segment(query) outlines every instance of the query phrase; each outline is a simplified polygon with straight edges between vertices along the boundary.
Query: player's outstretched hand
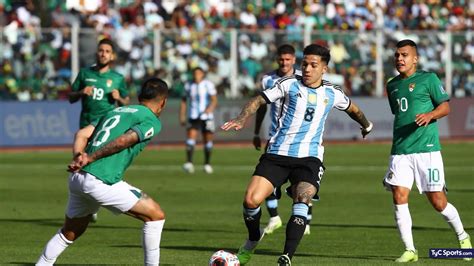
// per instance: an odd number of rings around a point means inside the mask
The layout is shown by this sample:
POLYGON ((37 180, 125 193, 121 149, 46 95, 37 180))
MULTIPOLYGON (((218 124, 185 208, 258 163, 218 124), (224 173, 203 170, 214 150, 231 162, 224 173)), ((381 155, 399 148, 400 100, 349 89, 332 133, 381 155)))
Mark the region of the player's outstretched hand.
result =
POLYGON ((230 120, 222 125, 221 128, 222 129, 226 131, 227 131, 231 129, 240 130, 242 127, 243 129, 243 122, 236 120, 230 120))
POLYGON ((415 118, 415 121, 417 125, 421 127, 422 126, 427 126, 433 118, 433 116, 429 113, 425 113, 423 114, 417 114, 415 118))
POLYGON ((261 136, 255 135, 253 139, 253 144, 256 150, 260 150, 261 148, 261 141, 260 137, 261 136))
POLYGON ((368 134, 373 130, 373 123, 369 121, 369 126, 366 128, 361 128, 361 133, 364 140, 368 134))

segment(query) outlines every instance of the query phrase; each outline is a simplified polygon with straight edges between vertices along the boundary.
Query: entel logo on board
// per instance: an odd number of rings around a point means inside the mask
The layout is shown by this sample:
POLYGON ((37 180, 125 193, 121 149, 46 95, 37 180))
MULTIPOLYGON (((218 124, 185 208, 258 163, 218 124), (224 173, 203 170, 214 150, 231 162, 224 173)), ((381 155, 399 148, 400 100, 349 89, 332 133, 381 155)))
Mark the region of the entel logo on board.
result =
POLYGON ((3 122, 4 129, 7 136, 13 139, 43 138, 48 137, 70 137, 74 134, 68 128, 67 114, 65 110, 61 110, 55 114, 44 114, 42 110, 38 109, 35 113, 29 114, 10 114, 6 116, 3 122))

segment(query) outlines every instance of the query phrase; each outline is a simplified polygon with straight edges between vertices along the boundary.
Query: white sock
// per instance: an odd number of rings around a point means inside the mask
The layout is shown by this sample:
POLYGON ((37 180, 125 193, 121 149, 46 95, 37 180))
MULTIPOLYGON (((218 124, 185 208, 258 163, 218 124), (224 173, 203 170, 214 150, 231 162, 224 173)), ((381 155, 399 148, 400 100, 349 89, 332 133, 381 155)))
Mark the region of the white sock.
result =
POLYGON ((36 264, 37 265, 53 265, 56 260, 59 256, 67 247, 73 243, 73 241, 71 241, 67 240, 63 234, 61 232, 61 228, 49 241, 45 247, 41 255, 36 264))
POLYGON ((402 204, 400 205, 394 205, 395 209, 395 218, 400 234, 402 240, 405 245, 406 250, 415 250, 412 233, 412 221, 408 206, 408 204, 402 204))
POLYGON ((440 213, 448 223, 455 232, 459 240, 463 240, 468 237, 467 233, 464 230, 459 214, 457 210, 452 204, 448 203, 447 204, 446 208, 442 211, 440 213))
POLYGON ((143 228, 143 243, 145 262, 145 266, 152 265, 159 265, 160 253, 160 247, 161 235, 163 228, 165 220, 155 221, 145 222, 143 228))

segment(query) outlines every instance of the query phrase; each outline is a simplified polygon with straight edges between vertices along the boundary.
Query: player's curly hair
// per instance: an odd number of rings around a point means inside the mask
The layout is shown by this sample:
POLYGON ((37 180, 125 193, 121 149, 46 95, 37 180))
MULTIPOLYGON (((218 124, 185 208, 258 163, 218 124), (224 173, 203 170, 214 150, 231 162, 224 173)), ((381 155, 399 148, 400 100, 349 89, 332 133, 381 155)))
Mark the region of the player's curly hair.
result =
POLYGON ((316 55, 321 57, 321 61, 323 61, 327 64, 329 63, 330 59, 330 52, 328 48, 320 45, 318 44, 310 44, 304 48, 303 55, 316 55))

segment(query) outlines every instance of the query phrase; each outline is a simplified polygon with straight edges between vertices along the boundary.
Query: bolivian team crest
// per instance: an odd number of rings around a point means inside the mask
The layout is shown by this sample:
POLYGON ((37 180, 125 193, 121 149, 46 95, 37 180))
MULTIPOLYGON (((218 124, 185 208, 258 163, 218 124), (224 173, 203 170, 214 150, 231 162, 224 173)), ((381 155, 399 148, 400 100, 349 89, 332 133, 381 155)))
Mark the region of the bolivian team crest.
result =
POLYGON ((409 91, 412 92, 413 91, 415 87, 415 83, 410 83, 409 86, 409 91))
POLYGON ((316 104, 317 100, 317 95, 315 94, 309 94, 308 97, 308 102, 312 104, 316 104))
POLYGON ((109 78, 106 82, 107 87, 111 87, 112 85, 112 80, 110 79, 109 78))

